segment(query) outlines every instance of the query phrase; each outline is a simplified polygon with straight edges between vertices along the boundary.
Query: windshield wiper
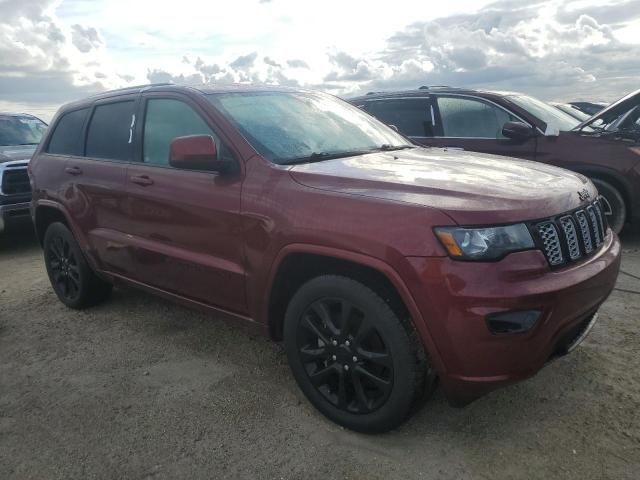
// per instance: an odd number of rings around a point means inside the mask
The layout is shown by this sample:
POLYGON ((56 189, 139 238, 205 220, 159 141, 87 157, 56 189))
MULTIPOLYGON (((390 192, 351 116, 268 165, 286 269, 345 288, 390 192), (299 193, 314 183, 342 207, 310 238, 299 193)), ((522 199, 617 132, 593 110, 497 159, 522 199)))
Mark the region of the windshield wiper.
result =
POLYGON ((393 146, 389 144, 384 144, 380 146, 373 149, 373 150, 378 151, 392 151, 408 149, 415 148, 415 146, 413 145, 409 145, 393 146))
POLYGON ((360 155, 367 153, 370 153, 370 151, 361 150, 363 151, 353 151, 331 152, 314 152, 307 156, 289 159, 279 162, 280 165, 292 165, 297 164, 318 162, 326 160, 348 157, 360 155))

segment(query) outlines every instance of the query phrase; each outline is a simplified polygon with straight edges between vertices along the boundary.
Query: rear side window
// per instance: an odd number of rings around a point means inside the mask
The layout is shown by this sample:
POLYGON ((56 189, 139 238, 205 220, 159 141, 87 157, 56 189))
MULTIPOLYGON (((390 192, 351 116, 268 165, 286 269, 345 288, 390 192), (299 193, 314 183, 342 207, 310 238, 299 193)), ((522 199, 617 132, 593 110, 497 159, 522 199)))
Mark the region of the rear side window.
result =
POLYGON ((501 139, 506 138, 501 134, 505 122, 518 120, 499 107, 474 99, 451 97, 439 97, 437 101, 441 118, 444 137, 467 138, 480 138, 501 139))
POLYGON ((366 106, 366 110, 387 125, 393 125, 397 127, 400 132, 407 136, 430 137, 434 135, 430 103, 428 99, 392 99, 388 100, 372 101, 366 106))
POLYGON ((131 144, 133 140, 133 118, 135 101, 125 101, 114 103, 99 105, 95 108, 89 127, 87 137, 86 156, 113 160, 126 161, 130 159, 131 153, 131 144))
POLYGON ((82 135, 84 123, 89 110, 87 107, 83 109, 77 110, 65 114, 58 120, 48 145, 47 152, 52 154, 82 156, 84 147, 82 139, 82 135))

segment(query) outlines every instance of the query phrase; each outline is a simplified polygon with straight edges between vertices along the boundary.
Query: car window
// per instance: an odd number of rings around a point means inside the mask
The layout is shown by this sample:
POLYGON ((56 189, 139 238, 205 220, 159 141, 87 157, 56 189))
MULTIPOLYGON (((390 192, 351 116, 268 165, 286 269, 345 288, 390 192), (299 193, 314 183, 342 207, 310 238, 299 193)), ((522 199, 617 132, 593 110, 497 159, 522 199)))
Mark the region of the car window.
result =
POLYGON ((365 108, 366 110, 387 125, 393 125, 397 127, 400 132, 408 136, 429 137, 433 136, 433 127, 432 118, 429 100, 423 98, 419 99, 389 99, 372 101, 368 102, 365 108))
POLYGON ((304 161, 315 155, 333 157, 337 155, 349 156, 358 153, 394 148, 414 148, 409 142, 395 131, 349 103, 331 96, 317 92, 266 92, 217 93, 208 95, 209 100, 221 114, 229 120, 262 156, 277 164, 304 161))
POLYGON ((43 122, 36 118, 27 116, 11 115, 0 115, 0 146, 31 145, 37 145, 47 127, 43 122))
POLYGON ((506 122, 518 120, 500 107, 478 100, 458 97, 438 97, 437 102, 442 123, 443 137, 470 138, 480 138, 503 139, 502 128, 506 122))
POLYGON ((62 115, 56 124, 52 135, 48 145, 47 152, 53 154, 82 156, 84 148, 82 133, 85 120, 88 114, 89 108, 72 111, 62 115))
POLYGON ((132 138, 132 131, 135 101, 123 101, 119 102, 99 105, 95 109, 91 119, 87 135, 86 156, 113 160, 126 161, 130 159, 132 138))
POLYGON ((169 166, 169 154, 171 142, 177 137, 193 135, 211 135, 214 139, 218 148, 219 155, 227 158, 230 154, 213 131, 197 112, 184 102, 173 99, 149 99, 147 103, 144 127, 143 154, 143 161, 146 163, 169 166))

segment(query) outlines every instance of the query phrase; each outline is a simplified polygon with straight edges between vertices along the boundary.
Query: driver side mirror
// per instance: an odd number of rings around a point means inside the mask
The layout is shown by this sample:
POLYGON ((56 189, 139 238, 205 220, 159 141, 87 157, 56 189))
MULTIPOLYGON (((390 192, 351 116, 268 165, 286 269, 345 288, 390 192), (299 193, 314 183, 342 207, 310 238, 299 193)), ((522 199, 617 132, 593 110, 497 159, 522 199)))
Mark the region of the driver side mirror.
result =
POLYGON ((502 134, 503 136, 512 140, 524 141, 534 136, 535 132, 530 126, 522 122, 512 121, 505 123, 502 129, 502 134))
POLYGON ((216 143, 212 136, 208 135, 193 135, 174 138, 170 145, 169 165, 175 168, 191 170, 214 171, 221 172, 225 170, 228 162, 223 161, 218 159, 218 152, 216 143))

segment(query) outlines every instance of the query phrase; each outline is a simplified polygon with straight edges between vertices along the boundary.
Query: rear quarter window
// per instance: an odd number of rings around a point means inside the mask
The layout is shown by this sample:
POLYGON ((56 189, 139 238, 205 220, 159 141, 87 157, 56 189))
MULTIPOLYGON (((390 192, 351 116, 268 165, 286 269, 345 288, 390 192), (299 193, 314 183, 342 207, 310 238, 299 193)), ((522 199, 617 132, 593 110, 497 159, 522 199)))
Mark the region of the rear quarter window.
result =
POLYGON ((89 110, 89 108, 84 108, 63 114, 54 127, 53 132, 48 144, 47 153, 62 155, 67 155, 82 156, 84 148, 82 138, 83 126, 89 110))
POLYGON ((132 100, 99 105, 95 109, 91 119, 87 135, 86 156, 90 157, 122 161, 126 161, 130 159, 134 109, 136 103, 132 100))

